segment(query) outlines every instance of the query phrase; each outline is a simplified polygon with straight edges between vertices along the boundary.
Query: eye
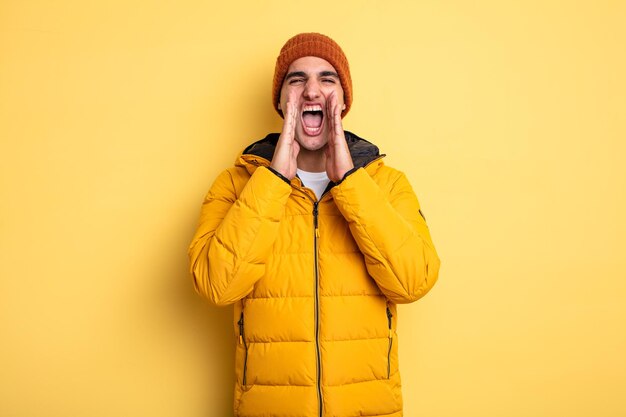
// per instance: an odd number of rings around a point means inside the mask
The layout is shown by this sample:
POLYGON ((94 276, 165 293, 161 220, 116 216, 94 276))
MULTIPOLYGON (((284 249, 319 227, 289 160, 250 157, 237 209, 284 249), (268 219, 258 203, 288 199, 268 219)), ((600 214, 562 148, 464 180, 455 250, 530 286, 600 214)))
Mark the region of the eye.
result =
POLYGON ((293 78, 289 80, 289 84, 292 85, 296 85, 301 83, 305 81, 304 80, 303 78, 293 78))
POLYGON ((323 78, 322 81, 323 83, 330 84, 336 84, 335 79, 331 78, 323 78))

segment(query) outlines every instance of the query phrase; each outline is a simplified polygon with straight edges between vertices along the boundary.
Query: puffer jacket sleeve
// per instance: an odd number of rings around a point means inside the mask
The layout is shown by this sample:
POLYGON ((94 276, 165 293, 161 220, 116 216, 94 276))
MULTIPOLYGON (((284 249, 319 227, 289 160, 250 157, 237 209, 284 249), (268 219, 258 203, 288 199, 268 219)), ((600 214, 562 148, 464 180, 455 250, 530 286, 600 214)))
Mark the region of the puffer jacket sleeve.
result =
POLYGON ((337 206, 349 225, 350 230, 364 256, 367 269, 385 296, 394 303, 408 303, 417 300, 429 291, 437 280, 440 262, 430 236, 429 230, 421 213, 419 203, 405 175, 398 171, 386 168, 390 183, 389 191, 384 191, 364 169, 359 168, 331 190, 337 206))
POLYGON ((189 250, 190 267, 196 290, 218 306, 233 303, 249 294, 253 290, 254 284, 264 275, 266 262, 278 233, 280 222, 284 214, 291 187, 265 167, 260 167, 253 172, 238 197, 232 171, 224 171, 214 182, 203 203, 199 225, 190 245, 189 250))

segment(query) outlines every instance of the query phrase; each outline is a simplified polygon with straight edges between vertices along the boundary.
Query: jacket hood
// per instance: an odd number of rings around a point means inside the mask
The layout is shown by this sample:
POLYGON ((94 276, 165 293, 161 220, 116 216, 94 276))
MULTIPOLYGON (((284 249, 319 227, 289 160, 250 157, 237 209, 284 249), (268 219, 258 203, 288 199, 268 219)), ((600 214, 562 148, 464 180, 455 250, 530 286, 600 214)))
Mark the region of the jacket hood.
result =
MULTIPOLYGON (((249 145, 242 153, 236 164, 246 165, 251 164, 257 166, 268 165, 272 159, 280 133, 270 133, 264 138, 249 145)), ((373 161, 382 158, 386 154, 381 154, 377 146, 349 131, 344 131, 348 146, 353 162, 355 168, 364 167, 373 161)))

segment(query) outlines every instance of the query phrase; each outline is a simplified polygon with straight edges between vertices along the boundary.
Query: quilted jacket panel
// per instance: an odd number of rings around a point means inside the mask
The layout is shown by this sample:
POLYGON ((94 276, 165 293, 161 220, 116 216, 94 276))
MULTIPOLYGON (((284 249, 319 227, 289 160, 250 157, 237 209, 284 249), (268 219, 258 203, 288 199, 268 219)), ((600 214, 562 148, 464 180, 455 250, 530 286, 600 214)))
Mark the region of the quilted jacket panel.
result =
POLYGON ((398 367, 397 304, 413 302, 429 291, 437 280, 439 261, 417 199, 405 176, 400 172, 385 165, 377 147, 353 134, 345 132, 356 169, 340 183, 328 188, 318 203, 312 191, 305 188, 296 176, 289 184, 268 168, 278 136, 273 134, 247 148, 233 167, 225 171, 216 179, 203 204, 200 223, 189 249, 191 269, 197 291, 217 305, 234 304, 234 323, 236 335, 236 382, 234 404, 236 416, 312 417, 317 416, 402 416, 402 396, 398 367))

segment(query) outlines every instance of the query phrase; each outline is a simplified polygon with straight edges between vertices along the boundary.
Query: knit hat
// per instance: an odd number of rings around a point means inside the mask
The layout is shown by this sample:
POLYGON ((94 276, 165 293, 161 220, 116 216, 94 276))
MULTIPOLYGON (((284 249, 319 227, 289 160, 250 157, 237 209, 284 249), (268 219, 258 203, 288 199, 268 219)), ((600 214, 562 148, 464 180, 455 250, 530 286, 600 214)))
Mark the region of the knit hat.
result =
POLYGON ((275 72, 273 82, 273 106, 282 118, 283 116, 282 111, 276 107, 280 99, 280 94, 283 82, 289 67, 293 61, 306 56, 312 56, 321 58, 329 62, 337 71, 344 94, 344 102, 346 107, 342 113, 342 117, 346 115, 351 106, 352 100, 352 82, 349 69, 349 65, 346 57, 339 45, 329 37, 318 33, 301 33, 288 40, 282 48, 276 62, 275 72))

